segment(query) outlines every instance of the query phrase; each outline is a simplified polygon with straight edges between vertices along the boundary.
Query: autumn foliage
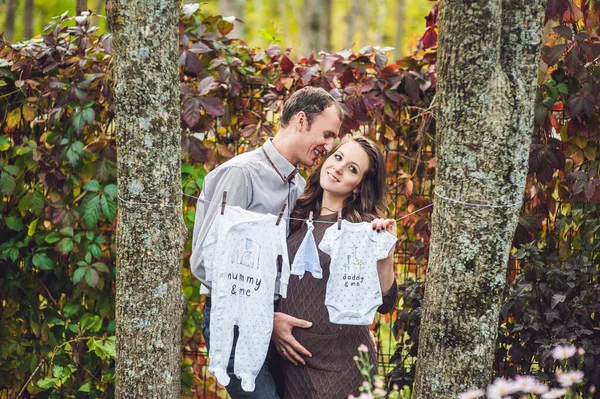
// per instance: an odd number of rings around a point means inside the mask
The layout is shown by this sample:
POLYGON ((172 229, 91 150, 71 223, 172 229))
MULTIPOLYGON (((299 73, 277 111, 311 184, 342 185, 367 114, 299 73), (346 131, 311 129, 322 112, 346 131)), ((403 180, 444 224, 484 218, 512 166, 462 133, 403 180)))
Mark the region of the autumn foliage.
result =
MULTIPOLYGON (((0 234, 0 288, 2 322, 0 326, 0 387, 14 397, 22 389, 34 394, 73 397, 111 397, 114 387, 114 229, 118 199, 116 193, 114 106, 112 99, 112 35, 98 33, 87 17, 69 18, 65 15, 52 20, 37 40, 0 46, 0 115, 3 133, 0 137, 0 234)), ((407 215, 430 204, 435 170, 435 120, 431 103, 435 93, 435 62, 437 39, 437 4, 427 18, 425 31, 415 55, 391 63, 385 48, 371 47, 303 57, 294 62, 291 51, 275 45, 263 50, 251 48, 243 41, 226 37, 234 26, 219 16, 204 15, 194 4, 182 7, 179 26, 182 147, 182 188, 185 195, 197 196, 207 171, 238 153, 254 147, 277 131, 279 112, 285 99, 296 89, 309 84, 324 87, 343 103, 346 114, 341 133, 359 132, 378 141, 386 154, 391 215, 401 219, 398 272, 405 293, 392 328, 398 341, 390 380, 401 385, 412 385, 411 361, 416 354, 423 277, 428 254, 430 210, 407 215)), ((543 58, 527 192, 509 268, 506 302, 503 308, 497 363, 498 374, 511 375, 539 370, 548 374, 555 368, 549 349, 557 342, 572 342, 586 349, 584 369, 589 382, 600 379, 598 255, 599 199, 598 125, 600 41, 598 35, 600 2, 550 0, 546 18, 552 25, 543 58)), ((202 346, 199 287, 185 263, 183 285, 188 304, 183 331, 183 353, 196 353, 202 346)), ((183 390, 190 393, 202 382, 214 385, 198 359, 184 356, 183 390)), ((194 220, 195 198, 184 197, 184 216, 190 232, 194 220)), ((186 246, 188 260, 191 234, 186 246)))

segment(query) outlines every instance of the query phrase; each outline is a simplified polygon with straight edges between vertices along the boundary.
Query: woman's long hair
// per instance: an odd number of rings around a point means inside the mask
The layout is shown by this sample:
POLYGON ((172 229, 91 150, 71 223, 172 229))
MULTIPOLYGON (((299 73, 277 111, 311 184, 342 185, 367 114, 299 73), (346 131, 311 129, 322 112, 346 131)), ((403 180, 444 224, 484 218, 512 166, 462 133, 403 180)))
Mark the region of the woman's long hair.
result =
MULTIPOLYGON (((348 142, 353 141, 361 145, 369 159, 369 167, 365 172, 359 186, 359 192, 355 199, 351 192, 343 202, 342 217, 347 220, 353 222, 371 221, 376 218, 386 217, 388 209, 385 205, 385 190, 386 178, 384 158, 379 148, 371 141, 362 136, 347 137, 328 155, 332 157, 339 147, 348 142)), ((292 213, 292 218, 307 219, 312 210, 316 217, 320 212, 322 204, 323 189, 320 184, 321 168, 325 162, 321 162, 319 166, 311 173, 307 180, 304 192, 298 199, 292 213)), ((292 232, 302 226, 302 221, 292 219, 290 226, 292 232)))

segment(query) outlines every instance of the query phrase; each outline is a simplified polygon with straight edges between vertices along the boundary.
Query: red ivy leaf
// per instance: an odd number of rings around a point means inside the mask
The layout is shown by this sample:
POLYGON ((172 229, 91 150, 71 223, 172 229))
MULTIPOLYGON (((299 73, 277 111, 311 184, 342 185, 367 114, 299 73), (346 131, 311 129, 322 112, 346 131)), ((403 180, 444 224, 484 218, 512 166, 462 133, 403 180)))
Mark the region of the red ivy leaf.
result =
POLYGON ((384 68, 386 65, 388 61, 387 55, 385 53, 381 52, 376 52, 375 57, 375 64, 380 68, 384 68))
MULTIPOLYGON (((439 7, 439 3, 436 3, 432 8, 428 15, 425 17, 426 21, 426 27, 429 27, 436 24, 437 22, 438 11, 439 7)), ((429 0, 432 1, 436 1, 434 0, 429 0)))
POLYGON ((213 51, 211 48, 202 42, 197 42, 190 46, 188 50, 189 52, 197 54, 201 54, 213 51))
POLYGON ((583 69, 583 63, 581 59, 580 52, 577 46, 572 46, 568 52, 565 58, 566 65, 567 67, 567 71, 570 75, 574 75, 582 69, 583 69))
POLYGON ((184 104, 183 109, 182 118, 185 123, 189 128, 193 128, 200 120, 200 112, 198 100, 197 98, 191 98, 184 104))
POLYGON ((561 25, 557 26, 552 29, 561 36, 567 39, 568 40, 572 40, 573 36, 573 32, 571 28, 569 26, 565 25, 561 25))
POLYGON ((579 7, 571 1, 568 2, 569 7, 565 11, 561 18, 561 22, 564 23, 570 24, 574 24, 578 21, 583 18, 583 13, 579 7))
POLYGON ((541 55, 544 62, 549 66, 551 66, 555 64, 561 59, 567 48, 567 44, 559 44, 552 47, 546 46, 542 47, 541 55))
POLYGON ((219 98, 215 97, 199 97, 198 99, 201 105, 209 115, 214 116, 220 116, 224 115, 225 111, 225 106, 219 98))
POLYGON ((284 55, 281 60, 280 63, 281 68, 283 72, 287 74, 288 73, 292 71, 294 67, 294 63, 286 56, 284 55))
POLYGON ((212 76, 208 76, 200 81, 198 88, 198 94, 202 96, 208 93, 214 88, 218 86, 218 84, 212 76))
POLYGON ((569 7, 569 0, 548 0, 545 13, 545 22, 552 19, 555 19, 563 14, 569 7))
POLYGON ((217 28, 219 32, 222 36, 225 36, 232 31, 234 27, 233 23, 227 21, 223 19, 221 19, 217 24, 217 28))
POLYGON ((433 47, 437 45, 437 40, 438 36, 436 30, 435 32, 436 25, 431 25, 433 26, 428 27, 425 33, 421 38, 420 41, 422 49, 428 49, 433 47))

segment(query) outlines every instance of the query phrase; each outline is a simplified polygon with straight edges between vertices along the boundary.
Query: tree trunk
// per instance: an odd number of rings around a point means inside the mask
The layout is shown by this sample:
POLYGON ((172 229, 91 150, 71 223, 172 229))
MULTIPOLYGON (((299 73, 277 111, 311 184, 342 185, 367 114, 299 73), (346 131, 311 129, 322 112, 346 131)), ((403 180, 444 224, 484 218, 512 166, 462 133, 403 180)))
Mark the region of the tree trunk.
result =
POLYGON ((9 41, 13 41, 15 36, 15 21, 16 11, 18 7, 19 1, 17 0, 7 0, 6 5, 6 14, 4 24, 4 36, 5 40, 9 41))
POLYGON ((395 17, 396 25, 396 29, 394 39, 394 48, 395 46, 394 55, 396 60, 400 59, 403 55, 402 42, 404 34, 405 16, 405 0, 396 0, 396 19, 395 17))
MULTIPOLYGON (((92 12, 99 15, 106 15, 106 12, 104 7, 106 2, 106 0, 95 0, 92 12)), ((100 26, 100 21, 98 17, 94 16, 91 21, 91 25, 96 26, 100 26)))
POLYGON ((27 40, 33 38, 33 28, 34 0, 25 0, 24 8, 23 21, 23 40, 27 40))
POLYGON ((525 189, 528 155, 534 123, 534 105, 545 1, 481 0, 470 2, 447 0, 440 2, 437 100, 438 107, 436 148, 438 155, 430 256, 426 281, 422 323, 419 335, 418 362, 414 388, 414 398, 455 398, 459 393, 472 388, 482 388, 491 383, 502 293, 505 286, 506 266, 518 218, 519 206, 525 189), (457 201, 473 204, 495 205, 499 207, 466 205, 457 201))
MULTIPOLYGON (((219 14, 225 17, 230 16, 234 16, 242 20, 245 18, 246 0, 219 0, 219 14)), ((236 21, 234 28, 228 35, 230 37, 243 39, 245 34, 245 28, 244 24, 236 21)))
POLYGON ((356 17, 359 13, 359 4, 358 0, 351 0, 350 9, 346 17, 347 26, 346 41, 346 45, 349 49, 354 43, 354 34, 357 28, 356 23, 356 17))
POLYGON ((180 342, 184 300, 181 290, 181 269, 185 229, 181 208, 180 120, 178 64, 178 2, 171 0, 112 0, 111 12, 112 30, 114 36, 115 78, 115 103, 118 158, 117 162, 120 203, 117 228, 116 325, 116 398, 179 398, 181 389, 180 360, 180 342))
POLYGON ((304 0, 303 15, 303 19, 304 33, 307 37, 305 41, 309 44, 304 55, 308 56, 310 51, 314 51, 316 55, 319 51, 330 51, 331 47, 331 18, 332 0, 304 0))
POLYGON ((76 0, 76 14, 79 15, 84 11, 88 11, 88 4, 87 0, 76 0))

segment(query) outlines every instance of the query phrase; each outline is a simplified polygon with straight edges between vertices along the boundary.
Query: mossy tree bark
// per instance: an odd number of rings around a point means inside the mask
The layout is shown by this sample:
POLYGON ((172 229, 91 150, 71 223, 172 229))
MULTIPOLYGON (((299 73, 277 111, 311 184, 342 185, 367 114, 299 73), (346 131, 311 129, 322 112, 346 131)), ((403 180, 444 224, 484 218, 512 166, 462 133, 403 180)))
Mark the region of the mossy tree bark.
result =
POLYGON ((528 156, 534 124, 534 107, 545 1, 491 0, 462 1, 458 0, 441 0, 438 21, 439 32, 438 59, 437 175, 430 255, 426 282, 422 323, 419 335, 418 363, 414 388, 414 398, 455 398, 459 393, 472 388, 482 388, 491 383, 502 293, 505 286, 506 267, 512 240, 518 220, 519 206, 509 206, 521 203, 526 181, 528 156), (499 205, 499 207, 465 205, 451 200, 476 204, 499 205))
POLYGON ((178 62, 178 2, 171 0, 113 0, 109 16, 114 37, 115 83, 115 102, 118 162, 118 181, 120 201, 117 230, 116 327, 117 342, 116 381, 116 398, 179 398, 181 389, 180 362, 181 325, 184 301, 181 289, 181 269, 185 231, 181 208, 180 124, 178 62))

